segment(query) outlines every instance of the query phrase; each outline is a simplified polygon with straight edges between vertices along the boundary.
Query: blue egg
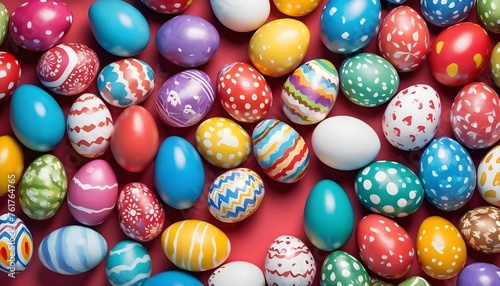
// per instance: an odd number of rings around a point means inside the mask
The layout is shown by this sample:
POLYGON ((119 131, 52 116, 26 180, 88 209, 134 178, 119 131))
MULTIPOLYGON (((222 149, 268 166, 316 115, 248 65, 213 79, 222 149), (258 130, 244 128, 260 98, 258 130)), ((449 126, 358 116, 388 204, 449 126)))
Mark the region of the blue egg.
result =
POLYGON ((380 0, 329 0, 323 10, 320 19, 320 24, 321 38, 325 46, 330 50, 336 53, 345 54, 349 54, 359 50, 366 46, 377 33, 381 20, 381 5, 380 0))
POLYGON ((117 56, 126 57, 137 55, 146 48, 150 40, 150 29, 147 21, 140 11, 132 5, 124 1, 110 0, 98 0, 91 5, 88 11, 88 16, 92 33, 100 46, 110 53, 117 56))
POLYGON ((30 84, 25 84, 18 87, 13 93, 10 105, 10 122, 14 133, 21 143, 32 150, 40 152, 46 152, 52 150, 60 143, 64 136, 66 124, 64 115, 60 106, 52 96, 40 87, 30 84))
POLYGON ((476 0, 438 0, 440 1, 433 0, 420 0, 420 4, 423 17, 429 22, 434 25, 440 27, 446 27, 458 23, 462 21, 469 15, 472 10, 476 0))
POLYGON ((0 216, 0 271, 7 273, 9 277, 13 277, 14 274, 25 270, 28 266, 31 260, 33 252, 33 240, 30 232, 22 220, 14 214, 10 213, 7 213, 0 216))
POLYGON ((109 282, 114 286, 140 286, 151 276, 151 258, 146 248, 139 243, 129 240, 124 240, 117 243, 110 251, 106 261, 106 275, 109 282))
POLYGON ((184 138, 177 136, 170 136, 163 141, 157 153, 154 165, 154 178, 157 191, 161 199, 169 206, 176 209, 186 209, 194 205, 200 197, 203 191, 205 177, 203 165, 200 155, 194 147, 184 138))
POLYGON ((55 230, 48 234, 42 241, 38 249, 38 255, 41 262, 45 267, 59 274, 74 275, 83 273, 97 266, 103 260, 107 253, 107 243, 103 236, 94 230, 90 228, 77 225, 69 225, 55 230))
POLYGON ((434 206, 439 209, 447 211, 451 211, 459 209, 470 200, 476 185, 476 169, 471 157, 465 148, 455 140, 448 137, 440 137, 431 141, 422 154, 419 165, 419 175, 424 191, 426 199, 434 206))
POLYGON ((176 270, 172 270, 168 271, 162 272, 153 276, 146 281, 142 286, 203 286, 203 283, 193 276, 187 272, 176 270))

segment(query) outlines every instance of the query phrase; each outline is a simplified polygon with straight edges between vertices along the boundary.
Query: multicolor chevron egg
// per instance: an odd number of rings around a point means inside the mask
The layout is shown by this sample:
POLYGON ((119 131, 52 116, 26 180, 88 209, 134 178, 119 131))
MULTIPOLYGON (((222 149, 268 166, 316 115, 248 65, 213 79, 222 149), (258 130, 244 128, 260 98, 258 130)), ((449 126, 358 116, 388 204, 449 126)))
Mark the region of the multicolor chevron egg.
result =
POLYGON ((91 93, 84 93, 77 98, 71 107, 67 119, 66 128, 70 144, 78 154, 88 158, 93 158, 98 157, 105 153, 109 147, 110 138, 114 130, 114 125, 112 117, 108 108, 104 102, 98 97, 91 93))
POLYGON ((116 286, 140 286, 150 277, 152 269, 151 258, 146 248, 139 243, 128 240, 124 240, 117 243, 110 251, 106 259, 106 276, 111 285, 116 286))
POLYGON ((103 260, 107 253, 107 243, 105 239, 101 234, 90 228, 77 225, 68 225, 55 230, 48 234, 42 241, 38 249, 38 255, 41 262, 48 269, 60 274, 69 275, 74 275, 83 273, 97 266, 103 260))
POLYGON ((212 269, 217 267, 224 263, 230 254, 231 246, 229 239, 226 234, 215 226, 207 222, 199 220, 189 219, 176 222, 169 226, 162 234, 161 239, 163 249, 168 259, 176 266, 184 270, 197 272, 212 269))
POLYGON ((8 273, 16 273, 24 271, 28 266, 31 260, 33 252, 33 240, 30 232, 22 220, 14 214, 10 213, 7 213, 0 216, 0 271, 8 273))
POLYGON ((335 67, 330 61, 323 59, 315 59, 307 62, 298 67, 287 79, 282 87, 281 98, 283 113, 293 122, 298 124, 307 125, 318 123, 326 117, 333 107, 337 97, 339 86, 339 76, 335 67))
POLYGON ((262 121, 254 128, 252 136, 253 151, 258 163, 269 177, 279 182, 286 183, 293 183, 301 179, 306 173, 309 162, 309 150, 305 141, 300 134, 289 125, 277 119, 268 119, 262 121))
POLYGON ((261 203, 264 197, 265 191, 263 182, 261 178, 257 173, 250 169, 244 168, 238 168, 228 171, 218 176, 210 186, 208 197, 208 204, 210 213, 217 219, 223 222, 232 223, 241 221, 247 218, 257 210, 261 203))
POLYGON ((97 78, 97 86, 99 93, 106 102, 116 107, 120 107, 124 108, 133 104, 139 104, 148 98, 153 90, 155 85, 153 69, 145 62, 141 60, 133 58, 126 58, 110 63, 102 69, 97 78))

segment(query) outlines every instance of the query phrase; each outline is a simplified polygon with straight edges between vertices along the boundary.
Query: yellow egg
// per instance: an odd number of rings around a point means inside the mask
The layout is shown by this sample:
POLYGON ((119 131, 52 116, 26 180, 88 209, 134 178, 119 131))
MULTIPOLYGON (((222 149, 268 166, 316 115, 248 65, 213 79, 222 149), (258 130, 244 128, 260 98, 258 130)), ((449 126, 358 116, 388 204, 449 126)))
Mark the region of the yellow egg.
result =
POLYGON ((278 77, 283 76, 295 70, 304 58, 310 43, 310 34, 309 30, 305 24, 298 20, 288 18, 284 18, 271 21, 260 27, 253 35, 250 40, 248 51, 249 57, 252 63, 262 74, 273 77, 278 77))
POLYGON ((316 9, 322 1, 320 0, 273 0, 276 7, 283 13, 289 16, 298 17, 306 15, 310 13, 316 9))
POLYGON ((0 197, 8 193, 14 193, 15 186, 17 185, 21 178, 24 167, 24 158, 22 149, 18 142, 12 137, 8 135, 0 136, 0 197))
POLYGON ((245 161, 251 151, 251 139, 248 133, 239 125, 234 121, 230 119, 221 117, 213 117, 202 122, 198 127, 195 133, 196 143, 196 147, 199 153, 210 163, 215 166, 228 169, 236 167, 245 161))
POLYGON ((485 201, 495 206, 500 207, 500 145, 497 145, 488 151, 484 156, 478 165, 477 170, 477 189, 480 194, 485 201))

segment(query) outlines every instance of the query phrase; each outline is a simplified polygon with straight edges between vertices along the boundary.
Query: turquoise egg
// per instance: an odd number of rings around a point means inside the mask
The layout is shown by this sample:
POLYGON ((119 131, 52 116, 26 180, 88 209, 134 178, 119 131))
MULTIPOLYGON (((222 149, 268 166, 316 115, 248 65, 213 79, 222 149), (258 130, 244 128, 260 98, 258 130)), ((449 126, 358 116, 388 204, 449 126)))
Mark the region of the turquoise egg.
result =
POLYGON ((106 275, 109 282, 114 286, 140 286, 151 276, 151 258, 146 248, 139 243, 129 240, 124 240, 117 243, 110 251, 106 261, 106 275))
POLYGON ((24 271, 28 266, 31 260, 33 252, 33 239, 30 232, 22 220, 13 213, 7 213, 0 216, 0 271, 7 273, 9 277, 14 278, 12 275, 16 273, 24 271))
POLYGON ((421 205, 424 199, 424 190, 418 176, 409 168, 398 162, 381 160, 371 163, 360 171, 355 178, 355 191, 359 200, 365 207, 373 212, 392 218, 399 217, 405 217, 415 212, 421 205))
POLYGON ((304 213, 304 224, 306 235, 313 245, 322 250, 329 251, 335 250, 344 246, 351 236, 354 228, 354 212, 350 201, 347 195, 341 186, 332 180, 324 179, 315 184, 308 196, 305 204, 304 213))
POLYGON ((11 98, 10 109, 10 120, 13 131, 16 136, 22 144, 31 149, 38 152, 46 152, 52 150, 60 143, 64 136, 66 126, 64 114, 60 106, 52 96, 40 87, 30 84, 24 84, 15 89, 11 98))
POLYGON ((146 281, 142 286, 203 286, 203 283, 193 276, 187 272, 176 270, 172 270, 168 271, 162 272, 153 276, 146 281))
POLYGON ((150 40, 150 29, 146 19, 137 8, 127 2, 114 0, 99 0, 90 5, 88 12, 88 16, 91 30, 95 38, 101 47, 110 53, 117 56, 124 57, 130 57, 138 54, 146 48, 150 40))

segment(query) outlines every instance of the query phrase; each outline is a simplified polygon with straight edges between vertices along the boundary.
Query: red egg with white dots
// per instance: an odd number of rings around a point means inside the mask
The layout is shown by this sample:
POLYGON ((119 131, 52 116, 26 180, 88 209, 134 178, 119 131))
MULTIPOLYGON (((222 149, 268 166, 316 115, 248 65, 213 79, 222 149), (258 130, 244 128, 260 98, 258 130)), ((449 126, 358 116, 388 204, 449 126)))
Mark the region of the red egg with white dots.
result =
POLYGON ((164 14, 177 14, 183 11, 189 7, 193 1, 194 0, 142 0, 142 1, 147 7, 156 12, 164 14))
POLYGON ((11 54, 7 52, 0 51, 0 102, 7 100, 11 96, 13 92, 17 87, 19 83, 21 75, 21 67, 19 62, 16 57, 11 54))

